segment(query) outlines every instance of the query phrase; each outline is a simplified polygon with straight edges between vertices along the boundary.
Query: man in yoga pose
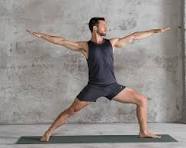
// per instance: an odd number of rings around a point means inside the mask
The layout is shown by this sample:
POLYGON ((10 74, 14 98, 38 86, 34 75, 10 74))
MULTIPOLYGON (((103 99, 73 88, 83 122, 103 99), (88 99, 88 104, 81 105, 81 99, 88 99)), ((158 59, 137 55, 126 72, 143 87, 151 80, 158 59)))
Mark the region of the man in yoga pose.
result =
POLYGON ((72 104, 59 114, 55 120, 48 129, 44 133, 40 140, 43 141, 48 141, 54 130, 60 126, 70 117, 75 113, 79 111, 83 108, 87 106, 91 102, 96 102, 96 99, 100 97, 105 97, 110 100, 114 100, 123 103, 132 103, 136 105, 136 113, 139 125, 139 137, 144 138, 146 137, 151 138, 161 138, 161 136, 154 133, 149 130, 147 124, 147 97, 136 90, 128 87, 117 82, 114 74, 113 63, 114 62, 113 55, 114 48, 122 48, 128 44, 140 39, 148 37, 156 33, 164 32, 171 29, 168 27, 157 29, 153 29, 145 31, 135 32, 123 37, 113 38, 108 39, 103 36, 106 36, 107 28, 106 20, 102 17, 92 17, 89 22, 89 28, 91 32, 91 39, 88 41, 72 41, 60 36, 55 36, 44 33, 38 32, 32 32, 29 30, 26 31, 37 37, 45 40, 51 43, 63 46, 74 51, 82 53, 86 60, 88 65, 89 73, 89 80, 87 84, 79 93, 75 98, 72 104))

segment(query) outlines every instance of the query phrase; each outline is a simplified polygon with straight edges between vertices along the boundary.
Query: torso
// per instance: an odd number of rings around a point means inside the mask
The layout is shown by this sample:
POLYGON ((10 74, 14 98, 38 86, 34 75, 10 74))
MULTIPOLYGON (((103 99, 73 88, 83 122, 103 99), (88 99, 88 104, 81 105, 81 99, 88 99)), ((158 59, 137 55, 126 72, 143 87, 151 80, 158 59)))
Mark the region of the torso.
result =
POLYGON ((112 44, 111 44, 110 40, 105 38, 102 43, 97 43, 90 40, 88 41, 86 46, 86 50, 82 52, 87 60, 89 77, 88 83, 90 84, 103 85, 110 84, 116 82, 116 79, 114 73, 114 61, 112 44))

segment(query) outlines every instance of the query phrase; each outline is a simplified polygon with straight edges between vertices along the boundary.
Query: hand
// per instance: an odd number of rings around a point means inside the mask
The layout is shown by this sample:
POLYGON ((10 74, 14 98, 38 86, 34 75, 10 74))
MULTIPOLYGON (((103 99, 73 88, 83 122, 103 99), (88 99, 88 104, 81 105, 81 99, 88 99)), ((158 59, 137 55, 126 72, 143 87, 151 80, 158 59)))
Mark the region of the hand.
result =
POLYGON ((31 32, 30 30, 26 29, 27 32, 35 36, 40 38, 41 36, 41 34, 36 32, 31 32))
POLYGON ((154 34, 155 33, 164 32, 170 30, 170 27, 166 27, 158 29, 153 29, 154 34))
POLYGON ((164 27, 166 28, 161 28, 161 32, 164 32, 170 30, 170 27, 164 27))

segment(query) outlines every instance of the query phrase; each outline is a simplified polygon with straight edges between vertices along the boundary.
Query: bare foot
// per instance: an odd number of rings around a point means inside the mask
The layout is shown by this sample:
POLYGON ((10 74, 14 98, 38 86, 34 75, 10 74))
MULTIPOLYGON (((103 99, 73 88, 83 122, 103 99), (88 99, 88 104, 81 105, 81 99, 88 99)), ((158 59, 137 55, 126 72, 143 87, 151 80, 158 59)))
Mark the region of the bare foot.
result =
POLYGON ((51 132, 48 131, 47 130, 41 138, 40 141, 43 141, 48 142, 51 135, 51 132))
POLYGON ((139 135, 140 138, 161 138, 161 136, 156 134, 152 132, 148 132, 150 131, 143 133, 144 132, 140 132, 139 135))

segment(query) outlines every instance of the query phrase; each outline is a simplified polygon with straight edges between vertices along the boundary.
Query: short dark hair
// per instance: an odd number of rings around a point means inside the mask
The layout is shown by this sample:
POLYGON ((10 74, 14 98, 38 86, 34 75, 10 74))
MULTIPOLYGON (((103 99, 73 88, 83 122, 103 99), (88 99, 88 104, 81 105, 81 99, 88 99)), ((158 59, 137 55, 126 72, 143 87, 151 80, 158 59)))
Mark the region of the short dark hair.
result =
POLYGON ((93 29, 93 26, 97 25, 99 22, 99 20, 101 20, 105 21, 105 18, 103 17, 92 17, 89 22, 89 28, 92 33, 93 29))

